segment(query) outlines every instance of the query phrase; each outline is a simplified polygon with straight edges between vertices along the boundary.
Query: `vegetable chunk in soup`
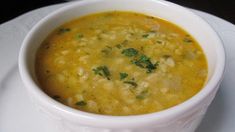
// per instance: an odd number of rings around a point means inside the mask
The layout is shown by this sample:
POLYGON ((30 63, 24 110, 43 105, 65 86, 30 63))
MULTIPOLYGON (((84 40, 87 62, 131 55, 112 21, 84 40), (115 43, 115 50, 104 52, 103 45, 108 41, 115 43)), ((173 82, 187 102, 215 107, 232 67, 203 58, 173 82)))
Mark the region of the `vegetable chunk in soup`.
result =
POLYGON ((208 72, 206 59, 202 50, 196 40, 185 31, 177 26, 167 21, 157 18, 137 13, 129 12, 114 11, 88 15, 66 23, 53 31, 43 42, 37 52, 35 65, 37 77, 41 87, 49 96, 66 105, 79 110, 94 113, 108 115, 135 115, 155 112, 163 110, 181 103, 190 98, 200 91, 206 81, 208 72))

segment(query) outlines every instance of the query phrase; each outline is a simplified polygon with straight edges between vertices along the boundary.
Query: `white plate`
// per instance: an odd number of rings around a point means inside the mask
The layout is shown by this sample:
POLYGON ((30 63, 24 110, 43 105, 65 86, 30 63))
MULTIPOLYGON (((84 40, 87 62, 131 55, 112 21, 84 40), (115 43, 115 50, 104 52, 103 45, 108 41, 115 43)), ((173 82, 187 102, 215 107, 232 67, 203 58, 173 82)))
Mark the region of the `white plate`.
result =
MULTIPOLYGON (((38 9, 33 11, 19 17, 4 24, 0 25, 0 132, 56 132, 57 128, 54 127, 53 122, 34 108, 27 95, 26 90, 23 85, 20 78, 18 70, 17 63, 18 52, 22 41, 26 34, 35 23, 43 17, 52 11, 65 5, 66 4, 61 4, 38 9)), ((197 14, 204 18, 218 33, 223 41, 225 46, 227 57, 227 61, 225 77, 223 81, 220 89, 215 99, 209 109, 204 120, 196 132, 234 132, 235 130, 235 58, 235 26, 232 24, 209 14, 198 11, 192 10, 197 14)))

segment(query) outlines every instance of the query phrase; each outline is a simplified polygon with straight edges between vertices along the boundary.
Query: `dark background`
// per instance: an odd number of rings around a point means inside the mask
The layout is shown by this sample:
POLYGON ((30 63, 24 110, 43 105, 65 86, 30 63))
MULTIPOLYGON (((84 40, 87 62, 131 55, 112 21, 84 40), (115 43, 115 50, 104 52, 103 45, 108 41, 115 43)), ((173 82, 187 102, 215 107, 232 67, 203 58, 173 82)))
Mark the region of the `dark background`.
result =
MULTIPOLYGON (((235 0, 167 0, 187 7, 207 12, 213 14, 226 20, 231 22, 231 23, 235 24, 235 0)), ((54 4, 59 3, 65 2, 65 0, 3 0, 1 1, 0 16, 0 24, 12 19, 22 14, 31 10, 50 5, 54 4)))

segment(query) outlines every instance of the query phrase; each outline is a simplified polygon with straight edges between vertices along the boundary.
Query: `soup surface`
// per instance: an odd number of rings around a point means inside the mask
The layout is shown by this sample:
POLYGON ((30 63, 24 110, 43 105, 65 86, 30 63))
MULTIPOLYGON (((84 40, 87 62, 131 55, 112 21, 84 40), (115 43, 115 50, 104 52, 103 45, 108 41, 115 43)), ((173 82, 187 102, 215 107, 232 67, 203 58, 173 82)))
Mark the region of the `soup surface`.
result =
POLYGON ((62 103, 69 106, 83 111, 108 115, 133 115, 142 114, 160 111, 176 105, 183 102, 193 96, 201 90, 207 78, 207 64, 205 56, 202 50, 196 41, 187 32, 173 24, 161 19, 132 12, 126 12, 114 11, 89 15, 77 19, 64 24, 51 33, 43 42, 37 52, 35 65, 37 77, 42 89, 50 96, 62 103))

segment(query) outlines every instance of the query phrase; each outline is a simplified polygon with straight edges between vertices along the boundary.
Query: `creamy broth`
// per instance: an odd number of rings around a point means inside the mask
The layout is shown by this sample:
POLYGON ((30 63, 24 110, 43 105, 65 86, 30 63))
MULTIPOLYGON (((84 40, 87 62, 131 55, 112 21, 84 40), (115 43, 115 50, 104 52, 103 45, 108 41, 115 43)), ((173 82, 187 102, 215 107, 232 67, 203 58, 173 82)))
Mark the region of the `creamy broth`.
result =
POLYGON ((133 115, 150 113, 163 110, 181 103, 190 98, 201 90, 207 78, 207 62, 204 54, 197 41, 190 36, 187 32, 175 25, 167 21, 161 19, 137 13, 114 11, 89 15, 77 19, 64 24, 51 33, 43 42, 37 52, 35 65, 37 77, 41 87, 49 96, 64 104, 77 109, 88 112, 109 115, 133 115))

